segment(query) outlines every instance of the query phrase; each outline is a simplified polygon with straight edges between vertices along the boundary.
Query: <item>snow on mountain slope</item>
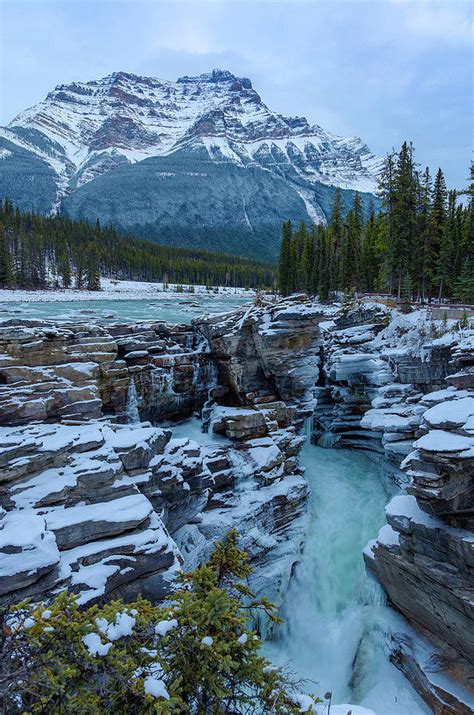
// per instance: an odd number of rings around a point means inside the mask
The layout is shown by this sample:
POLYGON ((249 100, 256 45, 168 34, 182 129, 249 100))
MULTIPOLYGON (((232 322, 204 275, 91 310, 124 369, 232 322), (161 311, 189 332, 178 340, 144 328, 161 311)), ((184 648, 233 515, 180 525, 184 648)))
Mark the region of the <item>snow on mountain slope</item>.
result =
MULTIPOLYGON (((190 165, 183 191, 188 191, 206 175, 210 164, 226 163, 235 167, 233 185, 241 182, 241 169, 253 169, 253 178, 265 171, 273 177, 291 205, 288 215, 316 221, 325 220, 328 210, 323 188, 338 186, 348 191, 374 192, 381 162, 360 139, 338 137, 300 117, 285 117, 268 109, 247 78, 239 78, 227 71, 215 70, 197 77, 183 77, 174 82, 118 72, 99 80, 57 86, 42 102, 18 115, 0 134, 0 193, 13 186, 23 203, 44 212, 67 204, 69 212, 88 216, 90 192, 82 193, 82 188, 109 174, 122 175, 126 167, 152 159, 166 159, 166 170, 154 165, 156 172, 149 175, 150 165, 146 165, 146 178, 161 185, 177 171, 170 171, 170 158, 180 159, 180 175, 184 176, 183 157, 190 157, 190 165), (54 175, 55 193, 50 184, 54 175), (38 171, 45 178, 38 182, 38 171), (74 200, 64 200, 77 193, 74 200)), ((153 197, 154 207, 149 216, 141 212, 135 216, 131 206, 126 216, 117 212, 110 202, 108 181, 97 184, 101 207, 96 213, 123 226, 146 225, 157 216, 156 191, 153 197)), ((235 225, 245 224, 249 231, 259 230, 260 220, 253 226, 244 201, 239 197, 238 204, 245 205, 235 225)), ((173 210, 169 208, 166 220, 170 228, 174 225, 173 210)), ((206 225, 207 214, 198 218, 206 225)))

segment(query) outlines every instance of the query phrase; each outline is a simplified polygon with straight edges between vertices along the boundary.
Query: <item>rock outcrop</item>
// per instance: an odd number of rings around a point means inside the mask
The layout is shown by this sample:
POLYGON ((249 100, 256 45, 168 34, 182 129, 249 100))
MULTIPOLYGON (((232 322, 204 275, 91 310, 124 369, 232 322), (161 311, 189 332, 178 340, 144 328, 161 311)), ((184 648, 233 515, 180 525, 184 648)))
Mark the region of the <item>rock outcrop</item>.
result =
MULTIPOLYGON (((440 351, 436 350, 435 372, 439 375, 450 370, 457 376, 453 382, 464 387, 450 386, 420 395, 416 402, 410 393, 411 401, 405 414, 398 408, 398 417, 413 420, 404 428, 412 430, 414 439, 407 440, 407 454, 399 466, 407 478, 407 493, 393 498, 386 509, 387 524, 365 551, 367 565, 375 573, 385 589, 391 602, 421 633, 421 644, 402 636, 394 646, 393 658, 420 691, 436 713, 471 713, 474 700, 474 642, 473 635, 474 609, 474 382, 470 368, 474 362, 474 342, 471 335, 449 343, 450 361, 439 359, 440 351), (458 679, 461 686, 453 686, 458 679)), ((384 421, 393 412, 389 409, 370 409, 361 422, 375 429, 385 427, 384 421)), ((429 360, 423 365, 422 374, 429 374, 429 360)))
POLYGON ((391 602, 415 628, 392 634, 392 657, 436 713, 471 713, 474 700, 473 602, 474 516, 474 389, 474 336, 472 330, 459 328, 454 321, 444 327, 427 309, 403 315, 379 305, 359 305, 321 324, 324 340, 314 419, 314 439, 323 445, 361 449, 381 463, 388 478, 404 490, 387 505, 387 524, 365 552, 366 563, 383 585, 391 602))
POLYGON ((406 315, 395 313, 381 305, 361 305, 323 325, 324 341, 324 358, 322 374, 317 392, 317 404, 314 416, 314 437, 317 442, 343 447, 361 449, 382 459, 385 469, 396 482, 406 484, 406 475, 400 468, 401 461, 411 452, 426 407, 420 400, 429 393, 446 387, 445 381, 458 363, 455 353, 462 341, 459 332, 448 333, 440 337, 436 337, 440 321, 432 321, 428 310, 422 310, 406 315))
POLYGON ((122 422, 128 421, 131 409, 135 420, 142 419, 155 421, 169 417, 181 417, 200 407, 207 398, 208 387, 213 383, 213 366, 202 337, 188 326, 148 322, 134 324, 88 325, 81 323, 62 323, 57 325, 50 321, 11 320, 0 323, 0 425, 27 424, 32 421, 88 420, 110 415, 122 422), (133 390, 128 389, 133 381, 133 390))
POLYGON ((231 528, 238 528, 256 570, 250 582, 255 591, 280 602, 301 549, 308 489, 298 466, 298 453, 305 439, 297 432, 309 408, 317 364, 310 349, 318 342, 317 311, 297 302, 292 312, 291 305, 242 311, 190 327, 160 323, 93 325, 31 321, 4 321, 0 327, 0 470, 2 487, 0 505, 0 599, 47 598, 63 587, 77 594, 81 603, 117 596, 132 598, 140 593, 157 601, 173 589, 177 569, 195 566, 211 552, 213 543, 231 528), (185 417, 205 406, 206 423, 221 440, 174 438, 171 430, 156 425, 164 419, 185 417), (249 371, 242 361, 249 358, 249 371))
POLYGON ((277 402, 283 400, 288 406, 298 405, 298 417, 303 418, 311 414, 314 407, 314 389, 319 373, 322 338, 319 324, 326 320, 326 308, 317 303, 313 303, 303 296, 297 296, 274 305, 252 306, 243 314, 234 312, 223 317, 219 316, 195 321, 196 327, 205 335, 216 358, 219 384, 225 386, 228 392, 228 400, 238 404, 258 405, 269 410, 279 410, 277 402))
POLYGON ((472 637, 474 542, 474 331, 452 327, 443 334, 425 310, 404 316, 375 305, 360 305, 345 313, 299 297, 194 321, 192 327, 159 323, 93 325, 4 320, 0 325, 0 601, 30 597, 46 599, 63 587, 76 592, 81 603, 117 596, 131 599, 139 593, 156 600, 169 594, 179 567, 192 568, 208 556, 216 539, 235 527, 255 569, 249 585, 258 593, 280 603, 303 544, 308 487, 298 464, 304 420, 314 414, 314 439, 324 444, 361 449, 382 463, 389 478, 404 489, 387 505, 387 524, 365 550, 366 563, 382 584, 392 605, 405 617, 403 626, 391 633, 391 657, 439 715, 471 713, 474 649, 472 637), (169 419, 182 419, 198 411, 207 434, 198 439, 175 437, 169 419))

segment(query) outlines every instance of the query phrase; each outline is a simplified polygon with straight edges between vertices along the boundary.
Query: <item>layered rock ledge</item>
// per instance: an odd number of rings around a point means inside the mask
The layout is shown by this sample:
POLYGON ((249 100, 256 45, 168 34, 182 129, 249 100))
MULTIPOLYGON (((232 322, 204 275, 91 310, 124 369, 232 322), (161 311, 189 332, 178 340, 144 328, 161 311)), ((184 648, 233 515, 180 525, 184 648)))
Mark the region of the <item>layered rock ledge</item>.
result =
POLYGON ((306 414, 317 367, 308 349, 317 339, 317 310, 303 309, 298 301, 297 307, 255 308, 184 326, 153 322, 104 325, 17 320, 0 323, 0 600, 49 599, 58 589, 69 588, 84 603, 115 596, 134 598, 139 592, 157 601, 171 591, 178 568, 193 567, 210 553, 213 542, 235 526, 255 566, 252 586, 279 602, 285 590, 304 538, 304 519, 308 490, 298 465, 298 453, 304 440, 298 430, 306 414), (186 417, 202 408, 211 432, 224 435, 220 441, 173 438, 172 430, 158 425, 164 419, 186 417), (288 362, 279 366, 278 349, 288 362), (308 369, 300 370, 304 359, 308 369))
POLYGON ((365 551, 366 562, 385 588, 391 603, 407 620, 391 637, 391 657, 437 714, 472 713, 473 641, 474 341, 473 331, 449 324, 444 332, 425 310, 404 316, 378 305, 357 305, 345 312, 299 297, 197 320, 190 326, 150 322, 106 326, 19 320, 0 322, 0 600, 46 599, 63 587, 76 592, 81 603, 117 596, 133 599, 139 592, 157 601, 172 590, 177 569, 192 567, 208 555, 214 541, 235 526, 255 568, 251 587, 279 603, 284 594, 304 539, 308 488, 298 464, 303 422, 314 415, 314 440, 324 445, 362 449, 383 465, 389 478, 404 489, 387 507, 387 524, 365 551), (205 428, 219 440, 176 438, 164 420, 185 418, 199 412, 205 428))

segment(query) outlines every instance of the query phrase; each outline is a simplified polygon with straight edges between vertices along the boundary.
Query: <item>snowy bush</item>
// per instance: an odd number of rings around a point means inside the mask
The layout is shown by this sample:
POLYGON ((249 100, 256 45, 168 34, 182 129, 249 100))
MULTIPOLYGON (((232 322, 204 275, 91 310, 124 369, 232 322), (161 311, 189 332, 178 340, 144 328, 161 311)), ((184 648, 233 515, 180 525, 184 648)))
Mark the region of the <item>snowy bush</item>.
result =
POLYGON ((263 611, 272 619, 276 619, 274 606, 265 600, 256 600, 244 583, 250 571, 246 554, 237 549, 237 532, 230 532, 224 541, 218 544, 209 562, 191 573, 182 575, 180 587, 166 607, 154 605, 143 599, 127 604, 117 600, 104 605, 80 609, 73 595, 63 592, 47 606, 23 602, 2 612, 0 690, 1 711, 11 713, 200 713, 285 713, 314 712, 315 700, 298 694, 289 678, 259 655, 260 638, 247 627, 252 611, 263 611))

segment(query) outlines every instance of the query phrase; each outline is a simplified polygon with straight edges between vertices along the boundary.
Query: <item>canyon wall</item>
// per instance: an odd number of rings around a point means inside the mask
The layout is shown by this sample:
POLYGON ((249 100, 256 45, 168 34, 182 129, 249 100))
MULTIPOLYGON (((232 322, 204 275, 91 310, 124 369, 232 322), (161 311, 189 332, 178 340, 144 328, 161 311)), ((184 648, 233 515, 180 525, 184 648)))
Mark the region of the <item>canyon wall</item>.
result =
POLYGON ((27 597, 46 598, 65 587, 77 594, 81 604, 115 596, 134 598, 139 592, 157 601, 173 590, 177 569, 193 567, 210 553, 214 542, 232 528, 238 528, 255 570, 250 582, 254 590, 281 601, 304 538, 304 519, 308 490, 298 465, 298 452, 305 439, 299 434, 303 416, 309 414, 308 403, 314 370, 299 371, 298 358, 308 360, 317 326, 316 312, 300 317, 290 311, 278 320, 263 309, 184 326, 150 322, 104 325, 6 320, 0 326, 0 469, 2 485, 0 507, 0 596, 3 602, 27 597), (203 408, 213 432, 223 434, 222 440, 174 438, 171 429, 159 425, 163 420, 182 419, 203 408), (266 387, 273 381, 270 364, 278 360, 276 347, 292 349, 276 395, 266 387), (260 337, 255 325, 268 320, 269 338, 260 337), (280 398, 295 391, 291 405, 280 398))
POLYGON ((63 587, 71 589, 83 604, 113 596, 163 598, 173 589, 178 568, 192 568, 210 553, 213 542, 235 527, 255 569, 250 587, 280 603, 304 542, 308 488, 298 464, 304 421, 313 416, 313 440, 323 445, 360 449, 379 461, 391 483, 404 489, 387 507, 387 524, 365 550, 366 564, 381 582, 392 605, 407 619, 391 636, 390 655, 436 713, 470 713, 473 677, 472 607, 474 443, 474 331, 431 319, 427 310, 402 315, 380 306, 357 304, 345 311, 296 296, 276 304, 256 306, 194 321, 192 326, 149 322, 103 325, 15 320, 0 324, 0 599, 47 598, 63 587), (199 412, 210 435, 173 437, 171 421, 199 412))
POLYGON ((474 331, 432 320, 428 311, 392 315, 382 306, 359 305, 323 325, 324 357, 314 421, 314 438, 319 444, 360 449, 379 461, 389 479, 403 488, 403 492, 391 500, 386 509, 387 524, 365 550, 366 564, 383 586, 392 605, 404 615, 417 632, 402 628, 392 638, 391 657, 412 682, 436 713, 471 713, 474 701, 473 597, 474 527, 474 331))

